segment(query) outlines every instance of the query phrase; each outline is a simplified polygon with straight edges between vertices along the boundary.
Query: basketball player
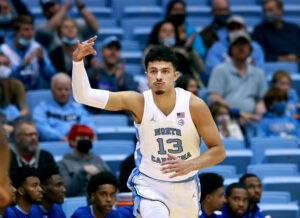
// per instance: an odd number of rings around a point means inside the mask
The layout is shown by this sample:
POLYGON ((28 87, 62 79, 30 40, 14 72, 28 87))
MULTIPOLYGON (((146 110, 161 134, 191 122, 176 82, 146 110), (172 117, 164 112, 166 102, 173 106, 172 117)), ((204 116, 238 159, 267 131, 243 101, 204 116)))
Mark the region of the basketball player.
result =
POLYGON ((130 112, 134 119, 138 141, 135 154, 136 166, 129 179, 129 185, 134 194, 134 207, 136 216, 146 218, 158 217, 163 218, 170 217, 174 218, 178 217, 197 218, 199 211, 199 182, 196 175, 199 169, 214 165, 222 161, 225 157, 225 150, 209 110, 203 101, 191 93, 179 88, 174 89, 174 84, 179 74, 176 70, 178 63, 176 56, 169 48, 159 47, 151 49, 145 59, 146 76, 151 89, 142 94, 130 91, 124 92, 113 92, 91 89, 82 59, 89 54, 97 54, 93 47, 96 36, 82 43, 77 42, 77 48, 73 54, 73 94, 76 101, 83 104, 112 111, 125 110, 130 112), (200 145, 201 137, 209 149, 200 156, 200 145))

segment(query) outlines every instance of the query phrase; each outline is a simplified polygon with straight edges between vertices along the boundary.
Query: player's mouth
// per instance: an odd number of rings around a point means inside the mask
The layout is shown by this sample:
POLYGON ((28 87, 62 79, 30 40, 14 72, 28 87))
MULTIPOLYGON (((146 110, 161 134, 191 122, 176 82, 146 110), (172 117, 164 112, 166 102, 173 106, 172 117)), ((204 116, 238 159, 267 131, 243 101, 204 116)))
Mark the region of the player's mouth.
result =
POLYGON ((112 205, 106 205, 103 207, 107 210, 112 210, 112 205))
POLYGON ((160 87, 164 85, 164 82, 156 82, 153 84, 157 87, 160 87))

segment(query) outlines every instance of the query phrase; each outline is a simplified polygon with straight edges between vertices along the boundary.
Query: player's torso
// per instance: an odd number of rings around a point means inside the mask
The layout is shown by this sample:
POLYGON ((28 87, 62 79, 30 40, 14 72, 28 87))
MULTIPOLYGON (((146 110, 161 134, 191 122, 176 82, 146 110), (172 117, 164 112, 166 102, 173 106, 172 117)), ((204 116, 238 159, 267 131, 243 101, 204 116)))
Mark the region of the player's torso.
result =
POLYGON ((161 168, 160 164, 168 160, 167 153, 171 154, 184 160, 189 160, 198 157, 200 154, 200 138, 191 116, 189 108, 190 93, 178 88, 176 90, 176 103, 172 112, 168 115, 163 114, 155 104, 153 99, 151 90, 144 93, 144 97, 145 101, 143 118, 141 124, 136 124, 138 131, 138 139, 136 157, 141 160, 139 166, 137 166, 141 172, 153 178, 165 181, 180 181, 185 180, 193 176, 196 172, 194 171, 184 176, 177 177, 173 179, 169 179, 170 174, 162 174, 160 170, 161 168))

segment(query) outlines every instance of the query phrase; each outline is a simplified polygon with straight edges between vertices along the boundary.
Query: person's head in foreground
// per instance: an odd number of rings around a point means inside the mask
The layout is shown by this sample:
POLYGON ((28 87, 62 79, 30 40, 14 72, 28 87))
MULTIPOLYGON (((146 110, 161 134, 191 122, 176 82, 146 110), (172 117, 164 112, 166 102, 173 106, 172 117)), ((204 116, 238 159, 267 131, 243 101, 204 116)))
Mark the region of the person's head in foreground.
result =
POLYGON ((260 179, 255 175, 253 174, 245 174, 240 178, 239 182, 244 184, 246 187, 248 191, 249 197, 249 203, 251 207, 251 204, 254 205, 260 202, 260 200, 262 192, 262 187, 260 179))
POLYGON ((166 93, 170 93, 174 88, 174 83, 177 79, 180 73, 176 70, 178 66, 178 60, 175 53, 169 48, 161 46, 157 46, 149 50, 145 58, 145 63, 146 75, 149 85, 153 92, 157 95, 161 95, 166 93))
POLYGON ((96 216, 101 214, 104 217, 111 212, 112 209, 116 199, 117 185, 117 180, 115 176, 111 173, 109 172, 101 172, 101 173, 94 175, 90 180, 88 186, 88 195, 92 203, 92 207, 93 211, 96 216))
POLYGON ((287 93, 284 91, 277 88, 272 88, 268 90, 264 97, 264 102, 268 111, 280 117, 285 115, 287 103, 287 93))
POLYGON ((197 96, 198 96, 198 87, 196 79, 195 79, 192 77, 188 75, 183 75, 181 76, 180 76, 176 82, 176 87, 179 87, 192 93, 197 96))
POLYGON ((240 183, 233 183, 229 185, 226 190, 226 196, 227 204, 226 202, 227 209, 230 214, 235 217, 241 217, 244 215, 248 208, 249 202, 248 193, 247 189, 244 184, 240 183))

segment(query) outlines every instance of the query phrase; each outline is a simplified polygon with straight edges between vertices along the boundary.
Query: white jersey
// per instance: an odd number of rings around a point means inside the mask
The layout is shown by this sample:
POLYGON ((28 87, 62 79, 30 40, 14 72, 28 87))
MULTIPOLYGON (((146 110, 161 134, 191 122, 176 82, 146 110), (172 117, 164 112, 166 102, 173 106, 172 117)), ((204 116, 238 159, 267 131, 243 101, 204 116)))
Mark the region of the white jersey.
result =
POLYGON ((141 124, 134 124, 138 131, 137 134, 138 140, 135 155, 137 168, 142 173, 152 178, 159 180, 173 182, 184 181, 194 176, 198 171, 193 171, 184 176, 180 176, 170 179, 169 176, 174 173, 162 174, 161 169, 162 168, 161 163, 168 160, 167 152, 184 160, 190 160, 200 156, 200 137, 194 124, 189 110, 191 93, 180 88, 176 88, 176 103, 172 112, 168 115, 163 114, 155 104, 151 90, 144 92, 144 111, 141 124))

